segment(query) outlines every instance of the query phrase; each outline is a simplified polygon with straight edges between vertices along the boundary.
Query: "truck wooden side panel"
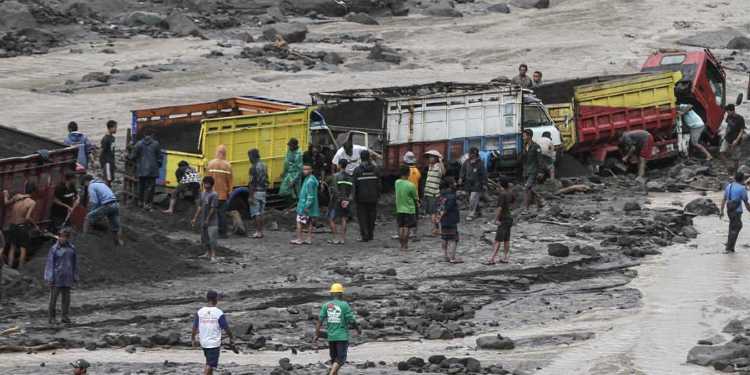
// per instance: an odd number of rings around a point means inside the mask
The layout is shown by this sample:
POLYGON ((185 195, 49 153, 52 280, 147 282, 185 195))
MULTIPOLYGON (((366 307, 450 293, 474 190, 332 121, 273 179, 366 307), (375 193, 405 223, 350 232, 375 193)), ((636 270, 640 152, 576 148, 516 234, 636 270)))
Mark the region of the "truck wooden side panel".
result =
MULTIPOLYGON (((9 144, 15 144, 17 149, 12 152, 0 152, 0 191, 7 190, 12 194, 23 192, 27 182, 32 182, 37 185, 38 191, 33 197, 37 203, 33 213, 34 219, 43 226, 48 222, 54 193, 54 186, 63 180, 66 172, 74 172, 79 148, 75 146, 69 147, 61 143, 56 142, 11 128, 0 126, 0 138, 9 144), (35 152, 40 149, 31 150, 37 147, 44 148, 49 152, 46 158, 35 152), (27 153, 18 157, 18 153, 27 153)), ((5 218, 5 208, 0 204, 0 227, 3 225, 5 218)))
POLYGON ((575 111, 576 141, 569 151, 575 153, 589 151, 598 160, 602 160, 606 153, 604 145, 615 146, 624 132, 632 130, 646 130, 653 134, 657 141, 674 137, 676 110, 675 86, 682 76, 679 72, 664 73, 647 75, 627 79, 577 87, 574 100, 575 111))

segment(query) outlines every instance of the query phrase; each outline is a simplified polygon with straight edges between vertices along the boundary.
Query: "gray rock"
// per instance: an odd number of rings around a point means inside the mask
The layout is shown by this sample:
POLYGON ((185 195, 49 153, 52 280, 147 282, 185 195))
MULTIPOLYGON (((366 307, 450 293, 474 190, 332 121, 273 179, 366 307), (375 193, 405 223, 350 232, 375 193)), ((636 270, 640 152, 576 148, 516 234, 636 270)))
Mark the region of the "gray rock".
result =
POLYGON ((304 41, 308 32, 308 28, 304 24, 296 22, 291 23, 281 23, 264 26, 261 30, 264 38, 269 41, 275 41, 277 35, 280 35, 287 43, 299 43, 304 41))
POLYGON ((572 251, 583 255, 594 257, 596 256, 600 256, 600 254, 596 249, 596 248, 590 245, 586 245, 580 246, 581 245, 576 245, 572 251))
POLYGON ((501 4, 496 4, 492 5, 487 8, 487 11, 491 12, 508 14, 511 12, 510 8, 507 4, 503 3, 499 3, 501 4))
POLYGON ((357 23, 367 25, 379 25, 379 22, 374 18, 367 14, 363 13, 350 13, 346 15, 345 20, 349 22, 357 23))
POLYGON ((287 18, 280 7, 276 6, 267 9, 266 14, 271 20, 278 23, 282 23, 287 22, 287 18))
POLYGON ((377 61, 382 61, 396 64, 400 64, 402 58, 398 52, 394 49, 383 45, 379 43, 372 48, 368 57, 369 59, 377 61))
POLYGON ((438 324, 434 324, 427 328, 424 334, 426 339, 451 339, 450 331, 446 328, 438 324))
POLYGON ((563 244, 559 243, 550 243, 552 244, 548 244, 548 253, 550 256, 559 257, 567 257, 570 255, 570 251, 569 247, 563 244))
POLYGON ((636 202, 626 202, 623 207, 623 211, 628 212, 637 211, 641 210, 641 209, 640 205, 636 202))
POLYGON ((279 360, 279 367, 286 371, 290 371, 294 370, 294 366, 291 363, 289 358, 283 358, 279 360))
POLYGON ((691 201, 685 206, 684 211, 687 213, 698 214, 696 215, 706 216, 717 215, 720 211, 717 205, 710 199, 701 197, 703 198, 698 198, 691 201))
POLYGON ((692 226, 686 226, 682 228, 682 233, 685 237, 690 238, 696 238, 698 235, 698 231, 692 226))
POLYGON ((696 346, 689 351, 686 362, 703 366, 712 366, 715 364, 725 363, 734 359, 750 357, 750 345, 748 345, 747 338, 737 336, 730 342, 724 345, 714 346, 696 346))
POLYGON ((465 361, 465 367, 467 372, 472 373, 478 373, 482 371, 481 363, 479 360, 472 358, 466 358, 465 361))
POLYGON ((743 324, 740 320, 734 319, 735 320, 731 320, 723 329, 721 332, 734 334, 743 332, 745 328, 743 324))
POLYGON ((153 75, 149 73, 140 71, 136 71, 131 73, 127 76, 127 81, 134 82, 145 80, 153 79, 153 75))
POLYGON ((410 357, 406 362, 407 365, 411 368, 421 368, 425 366, 425 362, 422 358, 416 357, 410 357))
POLYGON ((90 5, 84 2, 73 2, 68 5, 65 9, 65 13, 70 17, 81 19, 85 19, 96 18, 97 15, 90 5))
POLYGON ((732 39, 739 36, 743 36, 743 33, 737 30, 730 28, 722 28, 715 31, 700 31, 693 35, 681 39, 676 42, 679 44, 690 46, 721 49, 725 48, 732 39))
POLYGON ((107 83, 111 79, 111 75, 108 74, 103 72, 92 72, 85 75, 81 78, 81 81, 86 82, 97 81, 103 83, 107 83))
POLYGON ((130 345, 125 348, 125 351, 131 354, 132 354, 136 352, 136 347, 132 345, 130 345))
POLYGON ((499 334, 495 336, 485 336, 477 338, 476 343, 477 347, 481 349, 506 350, 514 349, 515 345, 514 341, 509 338, 504 337, 499 334))
POLYGON ((657 255, 661 254, 658 250, 650 248, 630 248, 623 251, 624 255, 632 257, 640 258, 644 257, 648 255, 657 255))
POLYGON ((664 183, 657 181, 649 181, 646 183, 646 187, 647 191, 652 192, 666 192, 666 186, 664 183))
POLYGON ((201 31, 200 29, 191 18, 179 12, 175 11, 170 14, 164 21, 163 25, 173 33, 178 36, 201 36, 201 31))
POLYGON ((0 3, 0 30, 20 29, 37 26, 36 20, 27 6, 16 1, 5 1, 0 3))
MULTIPOLYGON (((338 53, 334 52, 327 52, 323 58, 323 62, 328 63, 326 64, 338 65, 343 64, 344 60, 338 53)), ((393 270, 393 276, 397 275, 396 274, 395 269, 389 269, 383 272, 384 275, 390 275, 389 271, 393 270)))
POLYGON ((163 17, 157 13, 152 12, 138 11, 134 11, 127 15, 124 21, 125 24, 132 27, 145 26, 156 26, 160 24, 164 21, 163 17))
POLYGON ((438 365, 448 358, 446 358, 444 355, 433 355, 428 358, 428 362, 432 364, 436 364, 438 365))
POLYGON ((549 8, 550 3, 549 0, 511 0, 510 4, 516 7, 524 9, 530 9, 534 8, 539 9, 549 8))
POLYGON ((743 36, 736 36, 728 42, 727 47, 729 49, 731 49, 750 50, 750 38, 743 36))
POLYGON ((429 6, 423 12, 424 14, 437 17, 461 17, 464 15, 462 13, 455 9, 451 1, 443 0, 429 6))

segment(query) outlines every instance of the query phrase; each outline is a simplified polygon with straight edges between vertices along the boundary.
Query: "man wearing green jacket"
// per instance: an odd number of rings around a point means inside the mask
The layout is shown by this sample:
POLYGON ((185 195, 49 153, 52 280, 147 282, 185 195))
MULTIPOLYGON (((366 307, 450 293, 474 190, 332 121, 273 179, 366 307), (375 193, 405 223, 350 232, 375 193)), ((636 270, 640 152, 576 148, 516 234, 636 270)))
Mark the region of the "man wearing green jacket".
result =
POLYGON ((312 171, 312 165, 306 164, 303 168, 304 181, 300 190, 296 210, 297 234, 297 238, 289 242, 294 245, 312 244, 312 240, 313 220, 320 216, 318 197, 318 187, 319 183, 312 171), (307 229, 307 239, 303 239, 303 232, 307 229))
POLYGON ((325 322, 327 334, 327 339, 329 343, 329 351, 332 363, 329 375, 337 375, 340 368, 345 364, 347 357, 348 345, 350 337, 349 330, 349 325, 355 328, 360 336, 362 332, 357 323, 352 310, 348 303, 342 300, 342 296, 344 292, 343 284, 335 283, 331 285, 329 292, 333 298, 322 306, 316 326, 315 336, 313 342, 317 341, 321 334, 321 327, 323 322, 325 322))

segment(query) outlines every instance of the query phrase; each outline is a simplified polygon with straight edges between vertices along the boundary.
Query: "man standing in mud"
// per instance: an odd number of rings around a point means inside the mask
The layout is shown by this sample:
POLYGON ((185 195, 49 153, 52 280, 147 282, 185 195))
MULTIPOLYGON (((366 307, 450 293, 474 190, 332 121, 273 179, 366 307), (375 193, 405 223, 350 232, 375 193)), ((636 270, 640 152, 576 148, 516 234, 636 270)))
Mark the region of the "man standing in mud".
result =
POLYGON ((222 144, 217 146, 215 158, 209 161, 206 167, 207 171, 206 175, 213 178, 213 189, 218 196, 219 203, 217 215, 218 221, 218 231, 220 237, 227 237, 227 222, 226 217, 227 201, 234 186, 233 177, 233 171, 230 163, 227 159, 227 147, 222 144))
POLYGON ((266 203, 266 192, 268 185, 268 175, 266 166, 262 160, 258 149, 252 149, 248 151, 248 157, 251 164, 249 172, 250 180, 249 184, 250 196, 250 216, 255 222, 256 230, 252 237, 258 239, 263 238, 264 220, 263 220, 266 203))
POLYGON ((218 194, 213 190, 214 184, 214 180, 212 176, 205 176, 203 179, 204 192, 200 195, 200 202, 191 222, 193 226, 200 223, 201 244, 207 251, 205 255, 211 262, 215 262, 215 251, 217 246, 218 230, 218 220, 217 215, 219 204, 218 194))
POLYGON ((542 153, 541 147, 537 143, 533 141, 533 131, 530 129, 525 129, 522 134, 524 147, 522 158, 523 160, 523 171, 525 194, 524 206, 527 210, 532 202, 536 202, 537 207, 540 208, 543 206, 543 201, 535 189, 537 182, 537 176, 539 171, 539 167, 541 163, 542 153))
POLYGON ((226 317, 222 310, 217 307, 219 297, 217 291, 209 290, 206 296, 207 302, 207 306, 200 308, 194 317, 192 332, 192 344, 194 348, 198 345, 197 335, 206 360, 204 375, 212 375, 214 371, 218 366, 221 348, 222 334, 223 330, 229 338, 230 345, 234 346, 234 338, 227 322, 226 317))
POLYGON ((481 211, 479 207, 481 195, 487 182, 487 175, 485 166, 483 160, 480 158, 479 151, 476 147, 472 147, 469 152, 469 159, 464 162, 460 171, 459 185, 463 185, 463 190, 469 194, 469 212, 467 217, 467 221, 472 221, 474 217, 481 216, 481 211))
POLYGON ((116 141, 114 136, 117 131, 117 122, 113 120, 109 120, 106 124, 107 133, 103 137, 101 141, 100 158, 100 163, 102 170, 102 175, 106 183, 111 187, 115 176, 115 143, 116 141))
POLYGON ((150 133, 146 133, 145 137, 137 142, 130 158, 136 163, 136 173, 138 177, 138 202, 145 210, 151 210, 156 185, 156 181, 159 176, 163 159, 161 147, 159 143, 150 133))
POLYGON ((59 231, 57 242, 50 248, 45 265, 44 275, 44 279, 50 288, 49 309, 49 324, 56 324, 56 307, 58 296, 61 296, 62 323, 67 324, 71 323, 69 318, 70 296, 70 291, 73 286, 79 279, 79 271, 76 250, 70 241, 72 231, 68 226, 59 231))
POLYGON ((349 328, 350 324, 360 336, 362 332, 356 321, 354 314, 349 304, 342 300, 344 289, 342 285, 338 283, 331 284, 330 291, 332 299, 322 306, 316 326, 313 342, 317 342, 321 334, 321 327, 324 322, 326 326, 327 338, 329 345, 329 352, 332 363, 329 375, 337 375, 341 367, 346 363, 349 339, 350 339, 349 328))
POLYGON ((361 236, 359 241, 366 242, 373 240, 375 223, 377 216, 377 206, 381 191, 381 183, 380 176, 375 165, 371 162, 369 151, 365 150, 360 153, 361 163, 354 172, 353 178, 354 186, 354 200, 356 204, 357 217, 361 236))
POLYGON ((734 253, 735 247, 738 236, 742 228, 742 204, 750 211, 750 205, 748 202, 748 197, 745 185, 744 186, 745 177, 742 172, 735 172, 734 181, 727 185, 724 191, 724 195, 721 203, 720 218, 723 218, 726 209, 729 220, 729 225, 728 238, 725 249, 727 253, 734 253))
POLYGON ((726 119, 726 130, 720 146, 720 154, 723 160, 729 163, 728 169, 730 174, 733 174, 739 166, 740 152, 739 145, 742 141, 745 129, 745 121, 743 117, 735 112, 735 106, 732 104, 727 104, 725 108, 727 114, 726 119))

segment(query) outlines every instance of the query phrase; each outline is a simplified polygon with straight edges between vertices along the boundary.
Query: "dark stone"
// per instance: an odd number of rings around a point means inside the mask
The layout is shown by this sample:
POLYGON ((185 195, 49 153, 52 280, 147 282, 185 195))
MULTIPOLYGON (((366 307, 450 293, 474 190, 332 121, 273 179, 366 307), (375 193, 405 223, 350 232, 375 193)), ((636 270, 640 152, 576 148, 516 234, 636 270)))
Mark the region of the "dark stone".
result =
POLYGON ((111 79, 111 75, 108 74, 103 72, 92 72, 87 74, 82 77, 81 81, 87 82, 92 81, 97 81, 103 83, 107 83, 111 79))
POLYGON ((575 252, 584 255, 594 257, 600 256, 599 252, 596 249, 596 248, 590 245, 586 245, 580 246, 581 245, 576 245, 573 250, 575 252))
MULTIPOLYGON (((334 52, 328 52, 324 55, 323 60, 323 62, 334 65, 338 65, 343 64, 344 60, 338 53, 334 52)), ((395 269, 389 269, 385 271, 382 273, 385 275, 395 276, 397 274, 396 273, 395 269), (388 272, 392 271, 392 275, 388 272)))
POLYGON ((640 258, 644 257, 648 255, 656 255, 661 254, 658 250, 649 248, 630 248, 624 251, 623 250, 623 254, 627 256, 640 258))
POLYGON ((389 62, 396 64, 400 64, 402 58, 398 52, 394 49, 383 45, 378 42, 370 51, 368 58, 372 60, 389 62))
POLYGON ((96 342, 87 342, 84 347, 85 349, 89 351, 93 351, 97 349, 97 346, 96 342))
POLYGON ((304 41, 308 32, 308 28, 304 24, 296 22, 291 23, 282 23, 264 26, 261 30, 264 38, 269 41, 275 41, 277 35, 280 35, 287 43, 299 43, 304 41))
POLYGON ((164 19, 161 15, 152 12, 136 11, 127 15, 124 22, 128 26, 134 27, 143 26, 156 26, 162 23, 164 19))
POLYGON ((641 209, 640 205, 636 202, 626 202, 623 207, 623 211, 628 212, 637 211, 641 210, 641 209))
POLYGON ((398 362, 397 367, 398 370, 401 371, 405 371, 409 370, 409 365, 404 361, 400 362, 398 362))
POLYGON ((744 328, 743 324, 740 320, 734 319, 735 320, 731 320, 723 329, 721 332, 734 334, 743 332, 744 328))
POLYGON ((727 49, 733 49, 750 50, 750 38, 742 36, 737 36, 732 39, 731 39, 727 45, 727 49))
POLYGON ((446 328, 438 324, 433 324, 426 330, 424 334, 426 339, 448 339, 452 338, 449 330, 446 328))
POLYGON ((702 366, 712 366, 715 364, 721 364, 734 359, 750 357, 750 345, 742 342, 737 342, 737 337, 731 342, 723 345, 713 346, 706 346, 702 345, 693 347, 689 352, 687 358, 688 363, 696 364, 702 366))
POLYGON ((250 349, 252 349, 256 350, 264 348, 266 344, 267 339, 263 336, 253 336, 249 341, 247 345, 250 349))
POLYGON ((508 350, 515 349, 515 343, 509 338, 504 337, 499 334, 495 336, 487 336, 479 337, 476 341, 477 347, 481 349, 508 350))
POLYGON ((511 12, 510 8, 507 4, 503 3, 499 3, 501 4, 496 4, 492 5, 487 8, 487 11, 491 12, 508 14, 511 12))
POLYGON ((378 21, 369 15, 364 13, 350 13, 346 15, 345 20, 349 22, 357 23, 367 25, 379 25, 378 21))
POLYGON ((422 358, 416 357, 410 357, 406 362, 407 365, 412 368, 421 368, 425 366, 425 362, 422 358))
POLYGON ((567 257, 570 255, 570 251, 568 247, 568 246, 565 245, 560 243, 550 243, 552 244, 548 244, 548 253, 550 256, 559 257, 567 257))
POLYGON ((525 9, 529 9, 534 8, 541 9, 548 8, 550 4, 549 0, 511 0, 510 4, 516 7, 525 9))
POLYGON ((454 8, 452 2, 446 0, 442 0, 426 8, 423 12, 424 14, 437 17, 461 17, 464 15, 454 8))
POLYGON ((443 361, 447 359, 444 355, 433 355, 428 358, 428 362, 432 364, 436 364, 438 365, 442 363, 443 361))
POLYGON ((698 231, 692 226, 686 226, 682 228, 682 233, 685 237, 690 238, 696 238, 698 235, 698 231))
POLYGON ((480 361, 473 358, 466 358, 465 361, 465 365, 464 363, 467 372, 473 373, 477 373, 481 372, 482 369, 480 361))
POLYGON ((663 183, 658 181, 649 181, 646 183, 646 187, 647 191, 652 192, 665 192, 667 191, 666 184, 663 183))
POLYGON ((279 367, 286 371, 290 371, 294 370, 294 366, 291 363, 289 358, 283 358, 279 360, 279 367))
POLYGON ((179 12, 175 11, 170 14, 163 22, 163 26, 175 35, 178 36, 200 36, 201 33, 200 29, 191 18, 179 12))
POLYGON ((132 82, 137 82, 137 81, 153 79, 153 75, 149 73, 140 71, 136 71, 131 73, 127 76, 127 81, 132 82))
POLYGON ((693 200, 686 205, 684 209, 685 213, 689 213, 704 216, 710 216, 717 215, 720 211, 717 205, 710 199, 701 197, 703 198, 697 198, 693 200))
POLYGON ((151 336, 148 338, 154 345, 158 345, 162 346, 164 345, 168 345, 169 341, 169 338, 165 336, 158 334, 151 336))

